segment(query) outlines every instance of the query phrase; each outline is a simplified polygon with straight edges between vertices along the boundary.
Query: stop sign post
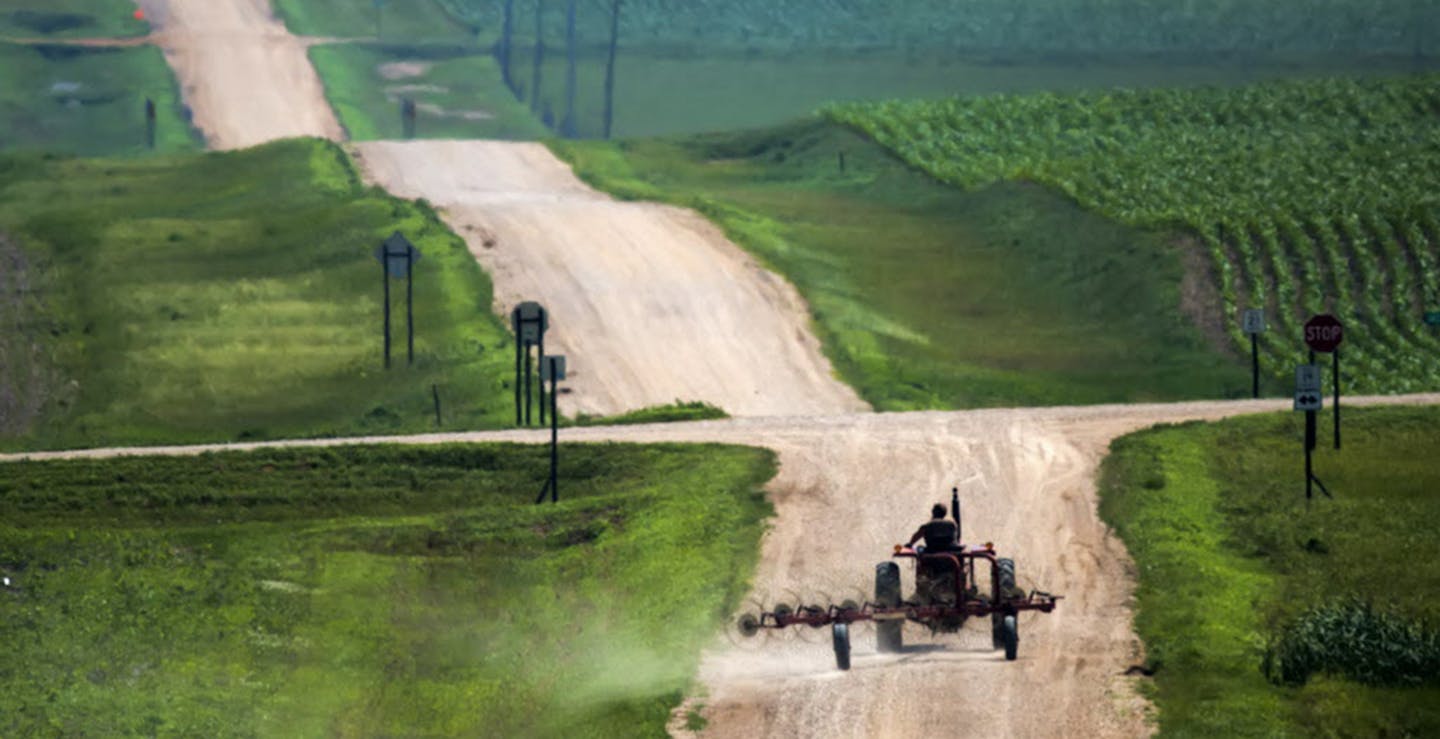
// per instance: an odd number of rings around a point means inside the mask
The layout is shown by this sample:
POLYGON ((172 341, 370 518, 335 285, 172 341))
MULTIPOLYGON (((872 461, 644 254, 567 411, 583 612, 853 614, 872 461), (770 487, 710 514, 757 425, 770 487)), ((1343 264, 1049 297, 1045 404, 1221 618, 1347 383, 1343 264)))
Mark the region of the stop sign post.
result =
POLYGON ((1334 448, 1338 450, 1341 446, 1339 363, 1340 359, 1339 348, 1344 336, 1343 325, 1334 315, 1322 314, 1311 318, 1304 326, 1304 339, 1311 351, 1310 362, 1314 363, 1314 353, 1331 353, 1333 360, 1332 372, 1334 424, 1334 448))

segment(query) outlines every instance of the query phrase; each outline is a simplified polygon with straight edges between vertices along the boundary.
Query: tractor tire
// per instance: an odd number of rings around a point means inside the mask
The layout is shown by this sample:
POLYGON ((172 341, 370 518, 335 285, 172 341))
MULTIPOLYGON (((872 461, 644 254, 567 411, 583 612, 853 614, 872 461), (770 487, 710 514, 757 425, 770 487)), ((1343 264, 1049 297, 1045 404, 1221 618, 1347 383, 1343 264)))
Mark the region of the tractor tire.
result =
MULTIPOLYGON (((890 560, 876 565, 875 598, 877 605, 888 608, 899 607, 902 603, 900 572, 898 564, 890 560)), ((899 653, 903 647, 903 620, 887 620, 876 621, 877 649, 880 653, 899 653)))
MULTIPOLYGON (((994 575, 997 580, 1001 601, 1007 599, 1015 587, 1015 564, 1012 558, 1001 558, 996 560, 995 571, 994 575)), ((1004 611, 997 611, 992 614, 992 647, 997 650, 1005 648, 1005 642, 1003 632, 1004 611)))
POLYGON ((832 636, 837 668, 842 671, 846 671, 850 669, 851 662, 850 658, 851 652, 848 624, 844 623, 833 623, 832 628, 832 636))
POLYGON ((1018 651, 1018 627, 1017 620, 1015 615, 1007 615, 1003 617, 1001 629, 1004 644, 1005 658, 1008 662, 1016 660, 1018 651))

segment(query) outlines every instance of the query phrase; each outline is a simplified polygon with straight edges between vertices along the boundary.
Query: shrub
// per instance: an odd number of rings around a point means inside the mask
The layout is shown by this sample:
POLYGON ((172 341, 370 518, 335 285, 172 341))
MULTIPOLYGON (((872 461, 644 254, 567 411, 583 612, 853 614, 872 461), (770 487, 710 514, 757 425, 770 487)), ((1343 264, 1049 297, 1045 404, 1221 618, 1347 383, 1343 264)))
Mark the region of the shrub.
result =
POLYGON ((1268 679, 1277 684, 1304 685, 1313 674, 1322 673, 1345 677, 1366 684, 1379 686, 1412 685, 1437 682, 1440 677, 1440 634, 1422 624, 1376 609, 1368 603, 1352 600, 1338 604, 1311 609, 1283 629, 1278 639, 1274 639, 1267 649, 1262 668, 1268 679))

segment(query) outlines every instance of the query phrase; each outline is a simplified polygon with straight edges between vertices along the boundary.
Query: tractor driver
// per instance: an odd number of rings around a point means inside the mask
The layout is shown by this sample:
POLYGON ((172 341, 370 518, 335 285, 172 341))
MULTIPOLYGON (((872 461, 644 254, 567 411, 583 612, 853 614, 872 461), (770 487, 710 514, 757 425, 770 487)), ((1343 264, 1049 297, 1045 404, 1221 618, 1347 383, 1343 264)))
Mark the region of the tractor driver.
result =
POLYGON ((943 504, 935 504, 932 509, 932 519, 920 527, 906 544, 912 546, 923 537, 926 551, 935 552, 951 551, 958 548, 957 533, 957 527, 954 522, 945 518, 947 510, 943 504))

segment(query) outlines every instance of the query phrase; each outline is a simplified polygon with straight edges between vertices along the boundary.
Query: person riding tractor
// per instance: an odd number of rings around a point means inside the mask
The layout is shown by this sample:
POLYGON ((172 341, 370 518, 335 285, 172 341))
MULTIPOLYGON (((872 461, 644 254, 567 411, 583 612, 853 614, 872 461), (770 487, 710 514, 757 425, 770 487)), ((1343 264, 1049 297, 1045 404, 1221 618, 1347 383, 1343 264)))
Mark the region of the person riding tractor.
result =
POLYGON ((924 551, 935 552, 954 551, 959 547, 958 534, 958 527, 954 522, 946 519, 947 509, 944 504, 937 503, 932 508, 932 520, 920 526, 905 546, 913 546, 915 542, 924 539, 924 551))

